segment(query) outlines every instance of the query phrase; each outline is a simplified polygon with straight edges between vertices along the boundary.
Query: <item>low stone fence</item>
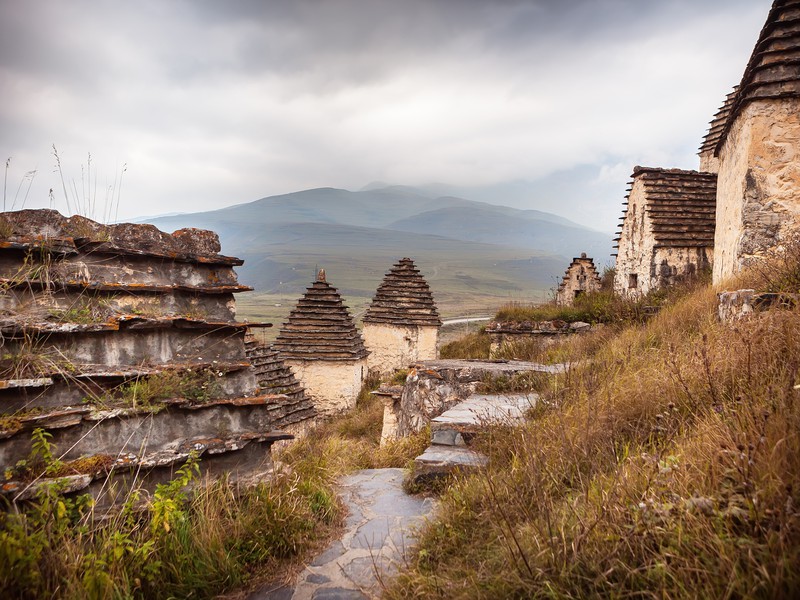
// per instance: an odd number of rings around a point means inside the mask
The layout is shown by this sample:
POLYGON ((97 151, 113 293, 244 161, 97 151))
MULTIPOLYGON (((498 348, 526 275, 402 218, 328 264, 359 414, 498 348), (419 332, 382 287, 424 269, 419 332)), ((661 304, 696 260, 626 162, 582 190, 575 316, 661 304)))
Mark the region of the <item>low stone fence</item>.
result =
POLYGON ((565 336, 589 331, 591 327, 590 323, 580 322, 571 323, 561 320, 537 321, 526 321, 521 322, 511 321, 492 321, 486 328, 486 332, 490 337, 491 341, 490 352, 490 358, 495 358, 501 349, 523 341, 535 340, 545 346, 561 339, 565 336))
POLYGON ((382 444, 389 440, 407 436, 423 429, 433 419, 475 393, 478 385, 488 377, 513 376, 518 373, 535 371, 552 373, 562 371, 564 366, 551 366, 521 361, 434 360, 416 363, 410 369, 404 386, 383 386, 376 393, 384 402, 384 426, 382 434, 382 444))
POLYGON ((796 307, 800 301, 800 294, 760 292, 750 289, 741 289, 739 290, 722 292, 718 294, 718 316, 720 321, 724 323, 732 323, 743 319, 753 314, 776 308, 787 308, 792 309, 796 307))

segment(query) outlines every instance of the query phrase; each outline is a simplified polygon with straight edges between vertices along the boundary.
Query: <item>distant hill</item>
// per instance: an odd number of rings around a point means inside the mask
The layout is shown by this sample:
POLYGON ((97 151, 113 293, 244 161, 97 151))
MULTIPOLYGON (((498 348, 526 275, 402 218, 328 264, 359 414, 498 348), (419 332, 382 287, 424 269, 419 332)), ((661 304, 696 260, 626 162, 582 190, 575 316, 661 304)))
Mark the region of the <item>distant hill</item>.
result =
POLYGON ((263 291, 301 292, 313 278, 316 267, 325 267, 333 284, 349 295, 371 296, 383 276, 395 260, 406 255, 414 258, 436 293, 457 298, 459 294, 512 297, 554 287, 572 257, 585 251, 603 263, 611 250, 611 235, 593 231, 550 213, 510 208, 451 196, 431 197, 413 187, 393 186, 354 192, 335 188, 319 188, 270 197, 213 211, 159 217, 147 220, 167 232, 184 227, 211 229, 219 233, 224 253, 245 258, 245 265, 238 269, 241 281, 263 291))

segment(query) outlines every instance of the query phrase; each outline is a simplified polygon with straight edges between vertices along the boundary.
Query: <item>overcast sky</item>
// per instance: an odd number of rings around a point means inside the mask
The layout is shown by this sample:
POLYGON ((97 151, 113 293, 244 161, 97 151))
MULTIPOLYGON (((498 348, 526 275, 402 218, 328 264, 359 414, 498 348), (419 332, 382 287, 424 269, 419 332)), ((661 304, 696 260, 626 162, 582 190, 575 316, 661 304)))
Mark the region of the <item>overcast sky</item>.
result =
POLYGON ((86 215, 104 221, 119 196, 119 218, 214 209, 275 194, 328 185, 354 190, 376 180, 394 184, 421 185, 438 182, 466 188, 511 184, 532 193, 498 194, 495 203, 550 210, 597 228, 611 230, 620 211, 625 186, 634 165, 697 168, 696 151, 710 119, 729 90, 739 80, 771 4, 770 0, 460 0, 174 1, 0 0, 0 157, 12 159, 5 173, 5 208, 36 207, 51 204, 66 213, 65 195, 51 146, 57 146, 72 211, 91 170, 93 205, 78 207, 86 215))

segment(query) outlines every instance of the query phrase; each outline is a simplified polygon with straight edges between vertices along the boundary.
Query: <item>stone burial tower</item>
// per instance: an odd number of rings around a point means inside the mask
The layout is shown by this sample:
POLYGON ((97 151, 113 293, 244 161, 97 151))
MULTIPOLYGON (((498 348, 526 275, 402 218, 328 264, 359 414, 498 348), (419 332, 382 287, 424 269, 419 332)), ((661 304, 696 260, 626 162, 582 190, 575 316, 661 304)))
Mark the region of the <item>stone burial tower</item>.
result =
POLYGON ((715 205, 717 190, 717 174, 675 169, 667 169, 637 166, 633 173, 616 241, 616 272, 613 290, 618 294, 631 297, 645 295, 651 290, 669 286, 710 269, 714 258, 715 205))
POLYGON ((293 436, 278 430, 273 405, 286 402, 284 394, 262 393, 245 353, 245 324, 235 321, 233 294, 251 289, 239 284, 233 267, 243 264, 240 259, 221 255, 218 236, 210 231, 183 229, 169 235, 148 224, 103 225, 80 216, 66 218, 54 210, 26 210, 0 214, 0 339, 0 466, 7 474, 0 493, 13 501, 34 497, 42 486, 55 485, 60 492, 90 493, 100 508, 124 501, 133 487, 152 491, 192 455, 198 456, 201 473, 211 478, 225 476, 230 482, 251 483, 267 478, 271 472, 270 445, 293 436), (36 436, 48 436, 56 462, 34 461, 36 436))
POLYGON ((561 283, 559 285, 556 296, 556 304, 563 306, 571 306, 578 297, 584 294, 596 292, 601 289, 601 279, 594 264, 593 259, 587 257, 586 253, 581 253, 580 257, 575 257, 566 271, 561 283))
POLYGON ((289 366, 322 416, 328 416, 353 408, 366 372, 366 359, 368 352, 351 316, 336 288, 331 286, 326 280, 325 272, 321 268, 315 281, 291 312, 274 345, 285 364, 289 366))
POLYGON ((739 83, 713 121, 700 156, 711 153, 718 164, 713 280, 717 284, 738 273, 741 269, 794 237, 800 229, 800 91, 800 0, 775 0, 739 83))
POLYGON ((363 319, 365 343, 370 352, 368 368, 386 374, 420 360, 428 360, 437 358, 438 333, 441 323, 429 286, 410 258, 402 258, 385 276, 363 319))

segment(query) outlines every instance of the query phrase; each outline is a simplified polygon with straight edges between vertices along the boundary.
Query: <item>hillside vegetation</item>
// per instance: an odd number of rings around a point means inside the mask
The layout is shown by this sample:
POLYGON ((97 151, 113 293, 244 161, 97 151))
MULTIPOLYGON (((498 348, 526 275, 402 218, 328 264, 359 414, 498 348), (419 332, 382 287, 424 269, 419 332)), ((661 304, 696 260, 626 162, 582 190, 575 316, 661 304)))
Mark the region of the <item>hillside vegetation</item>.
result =
MULTIPOLYGON (((800 310, 772 310, 732 327, 717 322, 715 292, 706 286, 672 301, 646 323, 602 327, 587 336, 575 336, 549 354, 574 363, 570 372, 553 377, 523 428, 491 430, 481 444, 491 459, 487 471, 459 480, 442 497, 441 517, 424 531, 418 551, 387 593, 388 597, 487 598, 624 598, 795 598, 800 588, 800 375, 800 310)), ((799 292, 800 254, 795 251, 788 259, 758 269, 736 286, 799 292)))

